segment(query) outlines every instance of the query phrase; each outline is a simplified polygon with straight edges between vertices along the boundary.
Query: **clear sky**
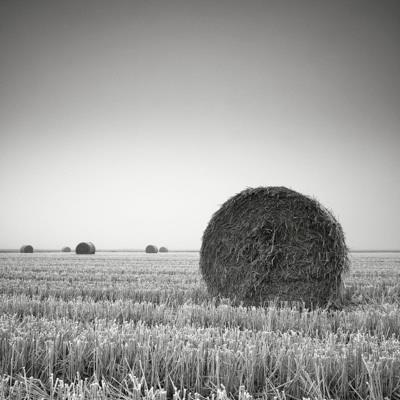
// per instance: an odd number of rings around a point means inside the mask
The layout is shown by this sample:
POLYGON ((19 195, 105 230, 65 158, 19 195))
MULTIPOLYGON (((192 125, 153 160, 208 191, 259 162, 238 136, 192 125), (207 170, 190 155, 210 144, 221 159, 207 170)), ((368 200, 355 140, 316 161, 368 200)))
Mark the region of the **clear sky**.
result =
POLYGON ((58 248, 85 240, 93 241, 98 248, 143 248, 148 242, 176 249, 199 249, 203 232, 212 214, 229 197, 247 187, 279 185, 316 197, 339 218, 351 248, 400 248, 400 1, 337 0, 333 1, 309 0, 148 0, 106 1, 96 0, 32 1, 4 0, 0 2, 0 248, 16 248, 27 242, 38 248, 58 248))

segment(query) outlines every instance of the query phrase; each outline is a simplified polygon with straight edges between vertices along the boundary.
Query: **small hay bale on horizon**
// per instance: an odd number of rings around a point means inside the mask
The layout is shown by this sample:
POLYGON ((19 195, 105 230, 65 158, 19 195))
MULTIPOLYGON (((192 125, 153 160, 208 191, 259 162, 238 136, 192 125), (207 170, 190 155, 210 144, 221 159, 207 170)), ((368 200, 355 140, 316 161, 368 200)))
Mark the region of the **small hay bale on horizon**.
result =
POLYGON ((93 243, 91 242, 80 242, 76 247, 75 251, 77 255, 78 254, 95 254, 96 249, 93 243))
POLYGON ((167 253, 168 252, 168 248, 164 247, 166 246, 161 246, 159 250, 160 253, 167 253))
POLYGON ((153 245, 152 246, 151 244, 146 246, 145 251, 147 253, 158 253, 158 249, 157 246, 153 245))
POLYGON ((227 297, 247 305, 262 305, 271 300, 295 302, 304 302, 307 307, 334 305, 340 305, 343 288, 342 275, 349 267, 348 251, 342 228, 330 211, 325 208, 317 201, 285 187, 260 187, 246 189, 226 201, 212 217, 203 235, 200 253, 200 269, 210 294, 214 296, 227 297))
POLYGON ((20 253, 33 253, 34 251, 33 246, 29 245, 22 245, 20 249, 20 253))
POLYGON ((61 251, 64 252, 71 252, 71 248, 68 246, 64 246, 66 247, 62 247, 61 251))

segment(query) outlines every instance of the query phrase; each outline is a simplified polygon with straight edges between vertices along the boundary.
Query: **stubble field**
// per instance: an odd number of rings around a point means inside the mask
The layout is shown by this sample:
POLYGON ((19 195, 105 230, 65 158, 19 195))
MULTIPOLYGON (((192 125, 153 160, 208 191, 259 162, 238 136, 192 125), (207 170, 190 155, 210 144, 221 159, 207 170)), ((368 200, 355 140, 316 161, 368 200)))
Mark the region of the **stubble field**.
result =
POLYGON ((119 399, 214 398, 314 399, 400 399, 400 254, 353 254, 351 272, 345 277, 347 306, 341 311, 317 310, 310 312, 294 307, 272 304, 264 308, 247 308, 235 306, 224 300, 218 302, 208 296, 198 269, 199 253, 174 253, 150 255, 139 253, 100 253, 90 256, 55 253, 18 254, 0 253, 0 399, 119 399))

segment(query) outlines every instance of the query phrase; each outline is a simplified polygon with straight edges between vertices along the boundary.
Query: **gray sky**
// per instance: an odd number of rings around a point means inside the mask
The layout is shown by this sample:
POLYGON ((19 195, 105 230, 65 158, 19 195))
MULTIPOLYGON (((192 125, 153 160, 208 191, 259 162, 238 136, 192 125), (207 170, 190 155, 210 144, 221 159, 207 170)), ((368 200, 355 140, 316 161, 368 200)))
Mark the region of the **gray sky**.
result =
POLYGON ((151 242, 177 249, 200 248, 201 236, 211 216, 227 198, 247 187, 282 185, 315 197, 334 212, 344 228, 349 245, 354 248, 400 248, 400 80, 400 2, 353 0, 274 0, 190 0, 96 1, 92 0, 38 1, 2 0, 0 6, 0 248, 15 248, 26 242, 38 248, 57 248, 90 239, 100 248, 140 248, 151 242))

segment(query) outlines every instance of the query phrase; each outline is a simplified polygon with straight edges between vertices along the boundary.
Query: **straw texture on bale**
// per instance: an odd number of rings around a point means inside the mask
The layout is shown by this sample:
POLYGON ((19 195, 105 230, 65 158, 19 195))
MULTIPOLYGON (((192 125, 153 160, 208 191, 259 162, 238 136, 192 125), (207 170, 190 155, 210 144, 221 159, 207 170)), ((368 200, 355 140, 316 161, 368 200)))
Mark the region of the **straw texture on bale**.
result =
POLYGON ((333 305, 340 305, 343 287, 342 273, 349 269, 348 252, 342 228, 330 211, 325 208, 317 201, 285 187, 261 187, 247 189, 227 200, 213 216, 204 232, 200 254, 200 269, 209 291, 214 296, 228 297, 248 305, 261 305, 270 300, 287 301, 303 301, 307 307, 333 305))
POLYGON ((161 248, 160 246, 159 252, 165 253, 169 251, 168 250, 166 247, 162 246, 161 248))
POLYGON ((148 245, 147 247, 146 245, 145 252, 148 253, 158 253, 158 249, 157 246, 153 245, 148 245))
POLYGON ((78 254, 95 254, 96 249, 95 248, 94 244, 91 242, 80 242, 76 247, 75 251, 77 255, 78 254))
POLYGON ((66 246, 62 248, 62 252, 71 252, 71 248, 67 246, 66 246))
POLYGON ((20 253, 33 253, 34 251, 33 246, 29 245, 22 245, 20 249, 20 253))

